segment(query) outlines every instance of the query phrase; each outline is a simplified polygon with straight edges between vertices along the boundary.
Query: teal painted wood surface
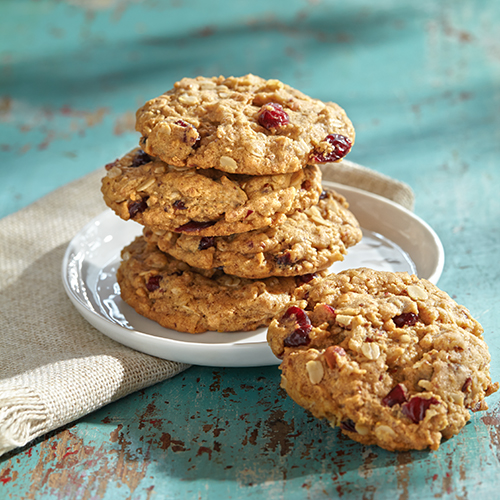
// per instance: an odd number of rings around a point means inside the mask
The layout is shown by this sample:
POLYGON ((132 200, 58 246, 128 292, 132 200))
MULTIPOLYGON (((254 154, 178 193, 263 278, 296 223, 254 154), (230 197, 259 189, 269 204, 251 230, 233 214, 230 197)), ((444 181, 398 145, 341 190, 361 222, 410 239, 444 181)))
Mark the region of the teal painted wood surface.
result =
MULTIPOLYGON (((346 109, 358 132, 350 159, 409 183, 416 193, 416 212, 436 230, 445 246, 446 264, 439 286, 468 308, 484 326, 492 357, 492 378, 500 381, 500 342, 498 338, 500 283, 500 5, 496 0, 432 1, 386 0, 322 1, 318 0, 254 1, 149 0, 141 1, 97 0, 48 1, 4 0, 0 5, 0 216, 8 215, 67 182, 104 165, 137 144, 139 135, 133 131, 135 109, 148 99, 166 91, 182 76, 240 75, 250 72, 268 78, 278 78, 316 98, 336 101, 346 109)), ((500 410, 498 393, 489 398, 490 411, 475 415, 462 432, 435 452, 392 453, 354 443, 306 413, 281 392, 277 367, 238 370, 194 367, 177 377, 115 403, 0 459, 0 498, 129 498, 133 499, 262 498, 364 498, 368 499, 493 498, 500 485, 500 410)))

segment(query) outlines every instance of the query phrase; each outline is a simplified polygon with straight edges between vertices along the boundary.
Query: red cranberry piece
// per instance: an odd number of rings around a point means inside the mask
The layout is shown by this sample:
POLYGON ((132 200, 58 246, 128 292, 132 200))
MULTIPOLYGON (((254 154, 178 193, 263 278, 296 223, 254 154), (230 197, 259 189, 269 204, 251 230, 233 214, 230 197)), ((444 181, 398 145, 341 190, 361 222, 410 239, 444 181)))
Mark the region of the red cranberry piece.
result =
POLYGON ((342 158, 351 150, 352 144, 351 140, 347 137, 340 134, 329 134, 324 140, 334 147, 331 152, 313 152, 312 161, 319 163, 333 162, 342 158))
POLYGON ((282 255, 276 257, 276 261, 278 265, 283 267, 286 266, 290 266, 292 263, 291 253, 287 252, 282 255))
POLYGON ((182 200, 178 200, 173 203, 173 207, 176 209, 184 210, 187 209, 184 202, 182 200))
POLYGON ((397 384, 382 400, 382 404, 385 406, 391 407, 397 404, 403 404, 408 400, 407 391, 406 387, 402 384, 397 384))
POLYGON ((179 120, 174 123, 180 126, 185 127, 191 126, 186 123, 186 122, 182 120, 179 120))
POLYGON ((204 250, 215 246, 214 237, 203 237, 200 239, 199 246, 199 250, 204 250))
POLYGON ((142 150, 138 150, 135 155, 133 160, 132 161, 131 166, 134 167, 138 167, 147 163, 151 162, 151 158, 147 153, 142 150))
POLYGON ((116 166, 119 160, 117 158, 116 160, 112 162, 105 165, 105 169, 108 171, 112 169, 115 165, 116 166))
POLYGON ((402 413, 409 418, 415 423, 419 423, 423 419, 428 408, 433 404, 437 404, 440 402, 438 400, 432 397, 428 399, 423 398, 418 396, 415 396, 406 403, 402 405, 402 413))
POLYGON ((403 313, 393 318, 393 321, 398 328, 401 328, 405 326, 414 326, 418 320, 418 316, 414 313, 410 312, 408 313, 403 313))
POLYGON ((292 333, 285 338, 284 343, 284 347, 294 347, 302 345, 306 345, 310 343, 309 333, 312 329, 312 325, 309 318, 304 310, 296 306, 290 306, 284 314, 280 323, 287 323, 290 319, 294 320, 297 327, 292 333))
POLYGON ((195 221, 191 221, 175 229, 175 232, 194 233, 212 226, 218 221, 211 221, 201 222, 195 221))
POLYGON ((284 347, 297 347, 303 345, 309 345, 310 341, 309 333, 313 326, 309 326, 307 327, 300 327, 295 330, 289 335, 284 339, 284 347))
POLYGON ((147 201, 147 199, 150 197, 146 197, 139 201, 129 203, 128 207, 130 218, 134 218, 138 213, 142 213, 148 208, 147 201))
POLYGON ((304 310, 296 306, 292 306, 287 309, 282 317, 281 323, 289 319, 289 318, 293 318, 297 324, 302 325, 310 325, 311 323, 308 316, 304 310))
POLYGON ((296 277, 296 282, 304 284, 311 282, 317 275, 316 273, 308 273, 308 274, 297 276, 296 277))
POLYGON ((463 385, 461 390, 465 393, 465 392, 469 392, 469 389, 472 383, 472 380, 469 376, 465 381, 463 385))
POLYGON ((280 104, 271 102, 262 106, 259 112, 258 116, 258 120, 259 124, 268 130, 281 127, 289 123, 289 117, 280 104))
POLYGON ((160 284, 162 277, 161 275, 157 275, 155 276, 151 276, 146 284, 146 287, 148 291, 152 292, 160 288, 160 284))
POLYGON ((247 218, 253 213, 255 212, 252 210, 248 210, 246 215, 245 218, 247 218))
POLYGON ((342 421, 340 424, 340 428, 346 431, 351 432, 357 432, 355 428, 355 422, 350 419, 349 419, 342 421))

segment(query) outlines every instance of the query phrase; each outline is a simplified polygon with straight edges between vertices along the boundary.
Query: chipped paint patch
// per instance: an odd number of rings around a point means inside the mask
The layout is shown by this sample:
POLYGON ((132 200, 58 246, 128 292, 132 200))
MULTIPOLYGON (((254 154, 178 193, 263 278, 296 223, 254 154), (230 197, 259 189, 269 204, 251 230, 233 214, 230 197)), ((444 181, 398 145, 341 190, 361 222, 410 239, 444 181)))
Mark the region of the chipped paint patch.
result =
POLYGON ((293 447, 293 443, 292 439, 299 434, 293 434, 295 428, 293 420, 290 423, 285 420, 285 412, 280 409, 271 412, 271 415, 267 418, 265 436, 267 439, 266 450, 276 451, 279 446, 280 450, 280 455, 283 456, 287 455, 293 447))
POLYGON ((499 407, 487 412, 487 414, 481 417, 481 421, 486 425, 490 436, 490 448, 493 452, 499 462, 500 462, 500 407, 499 407))

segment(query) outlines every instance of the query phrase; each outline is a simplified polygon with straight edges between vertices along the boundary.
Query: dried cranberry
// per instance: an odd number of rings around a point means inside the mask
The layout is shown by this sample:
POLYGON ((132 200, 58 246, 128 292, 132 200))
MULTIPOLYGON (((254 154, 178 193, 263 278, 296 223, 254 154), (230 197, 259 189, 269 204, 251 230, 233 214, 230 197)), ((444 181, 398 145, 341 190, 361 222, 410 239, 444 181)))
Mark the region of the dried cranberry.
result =
POLYGON ((347 137, 340 134, 330 134, 323 140, 333 146, 333 150, 329 152, 319 152, 313 151, 312 161, 319 163, 333 162, 338 160, 344 157, 350 150, 352 146, 351 140, 347 137))
POLYGON ((215 246, 214 237, 202 237, 200 240, 198 248, 200 250, 204 250, 215 246))
POLYGON ((201 222, 195 221, 191 221, 175 229, 175 232, 177 232, 194 233, 212 226, 218 221, 211 221, 201 222))
POLYGON ((349 419, 342 421, 340 424, 340 428, 346 431, 351 432, 357 432, 355 428, 355 422, 350 419, 349 419))
POLYGON ((433 404, 437 404, 440 402, 438 400, 432 397, 428 399, 423 398, 418 396, 416 396, 412 398, 411 397, 410 401, 402 405, 402 413, 409 418, 415 423, 419 423, 423 419, 428 408, 433 404))
POLYGON ((297 324, 305 325, 310 324, 309 318, 304 310, 296 306, 290 306, 285 312, 282 317, 281 322, 286 322, 289 318, 293 318, 297 324))
POLYGON ((245 218, 249 217, 253 212, 254 214, 254 211, 252 210, 248 210, 246 215, 245 218))
POLYGON ((276 257, 276 261, 279 266, 289 266, 293 263, 292 262, 291 254, 288 252, 276 257))
POLYGON ((117 158, 116 160, 112 162, 105 165, 105 169, 108 171, 112 169, 113 167, 117 165, 119 160, 117 158))
POLYGON ((302 345, 306 345, 310 343, 309 333, 312 329, 312 325, 309 318, 304 310, 296 306, 290 306, 284 314, 280 323, 287 323, 291 318, 297 326, 297 327, 292 333, 285 338, 284 343, 284 347, 294 347, 302 345))
POLYGON ((179 120, 175 122, 175 124, 183 127, 186 127, 191 126, 186 123, 186 122, 182 120, 179 120))
POLYGON ((289 117, 280 104, 271 102, 272 103, 265 104, 260 110, 258 116, 258 121, 260 125, 269 130, 274 128, 278 128, 285 125, 289 123, 289 117))
POLYGON ((148 291, 152 292, 160 288, 160 282, 163 276, 159 275, 155 275, 157 276, 151 276, 146 284, 146 287, 148 291))
POLYGON ((130 218, 134 218, 138 213, 142 213, 148 208, 147 201, 148 197, 144 197, 141 201, 131 202, 129 203, 128 207, 130 218))
POLYGON ((382 400, 382 404, 385 406, 391 407, 397 404, 402 404, 408 401, 407 391, 406 387, 402 384, 397 384, 382 400))
POLYGON ((132 161, 131 166, 134 167, 138 167, 145 164, 149 163, 152 159, 151 158, 147 153, 142 150, 138 150, 135 155, 132 161))
POLYGON ((393 321, 398 328, 401 328, 405 326, 414 326, 418 320, 418 316, 414 313, 410 312, 408 313, 403 313, 393 318, 393 321))
POLYGON ((173 207, 176 209, 184 210, 187 209, 184 202, 182 200, 178 200, 173 203, 173 207))
POLYGON ((303 345, 309 345, 310 341, 309 333, 312 328, 311 326, 303 328, 298 328, 289 335, 284 339, 284 347, 297 347, 303 345))
POLYGON ((472 380, 469 376, 465 381, 462 387, 461 391, 465 393, 465 392, 469 392, 469 389, 471 385, 472 381, 472 380))
POLYGON ((317 275, 316 273, 307 273, 309 274, 299 275, 301 276, 296 276, 296 282, 304 284, 311 282, 317 275))

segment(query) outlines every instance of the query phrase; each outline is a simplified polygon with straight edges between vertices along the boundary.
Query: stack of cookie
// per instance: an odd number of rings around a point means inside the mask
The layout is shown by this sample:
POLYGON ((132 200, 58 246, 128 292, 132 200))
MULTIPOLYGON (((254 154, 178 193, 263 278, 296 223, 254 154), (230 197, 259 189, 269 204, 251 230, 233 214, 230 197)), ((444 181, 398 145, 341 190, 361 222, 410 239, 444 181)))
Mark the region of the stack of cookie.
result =
POLYGON ((354 141, 354 130, 344 111, 337 105, 313 99, 280 82, 249 75, 239 78, 184 78, 172 90, 146 103, 137 113, 136 129, 141 133, 140 147, 106 166, 107 174, 102 183, 103 200, 124 220, 131 219, 145 226, 143 234, 124 249, 117 276, 123 299, 140 313, 168 328, 191 333, 208 331, 249 331, 269 324, 273 316, 289 302, 304 285, 328 273, 328 268, 361 239, 361 231, 345 200, 333 191, 323 189, 319 164, 339 160, 348 153, 354 141))

